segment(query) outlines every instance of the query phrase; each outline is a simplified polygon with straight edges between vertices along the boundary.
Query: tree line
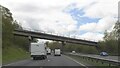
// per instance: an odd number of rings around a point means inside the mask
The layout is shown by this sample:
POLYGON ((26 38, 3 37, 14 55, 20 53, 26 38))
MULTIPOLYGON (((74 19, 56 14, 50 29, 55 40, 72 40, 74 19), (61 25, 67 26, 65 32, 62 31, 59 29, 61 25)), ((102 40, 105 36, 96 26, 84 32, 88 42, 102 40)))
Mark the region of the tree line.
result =
POLYGON ((11 47, 11 46, 21 48, 27 51, 28 51, 28 46, 29 42, 28 38, 24 37, 22 37, 14 36, 13 33, 14 29, 23 29, 22 26, 19 25, 17 21, 13 19, 12 14, 8 8, 1 6, 0 7, 1 7, 2 15, 2 47, 3 53, 4 55, 7 51, 7 49, 11 47))

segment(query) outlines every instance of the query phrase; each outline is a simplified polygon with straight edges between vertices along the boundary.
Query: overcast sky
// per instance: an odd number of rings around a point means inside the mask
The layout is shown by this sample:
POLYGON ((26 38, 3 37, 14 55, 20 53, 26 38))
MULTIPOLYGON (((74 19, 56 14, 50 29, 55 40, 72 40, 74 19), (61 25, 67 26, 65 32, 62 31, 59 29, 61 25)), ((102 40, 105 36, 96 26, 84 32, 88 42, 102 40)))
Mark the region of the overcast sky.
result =
POLYGON ((10 9, 10 10, 13 14, 14 19, 18 21, 24 28, 29 28, 34 30, 38 30, 55 33, 55 34, 64 35, 68 36, 70 33, 70 36, 75 36, 78 38, 84 38, 90 40, 96 40, 94 41, 102 40, 104 33, 105 30, 111 31, 114 25, 117 20, 118 10, 118 1, 120 0, 1 0, 0 3, 2 5, 10 9))

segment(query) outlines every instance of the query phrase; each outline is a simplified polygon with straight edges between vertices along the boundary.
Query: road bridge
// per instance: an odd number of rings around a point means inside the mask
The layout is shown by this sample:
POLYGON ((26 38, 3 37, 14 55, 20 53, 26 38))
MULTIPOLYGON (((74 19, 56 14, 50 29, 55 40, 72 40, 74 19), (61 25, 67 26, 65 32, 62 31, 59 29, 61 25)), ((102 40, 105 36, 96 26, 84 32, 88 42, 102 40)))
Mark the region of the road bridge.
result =
POLYGON ((69 43, 81 44, 85 45, 94 46, 98 46, 98 42, 91 41, 79 39, 66 37, 54 35, 45 33, 32 31, 26 30, 21 30, 15 29, 13 33, 15 36, 21 36, 35 38, 44 39, 48 40, 59 41, 69 43))

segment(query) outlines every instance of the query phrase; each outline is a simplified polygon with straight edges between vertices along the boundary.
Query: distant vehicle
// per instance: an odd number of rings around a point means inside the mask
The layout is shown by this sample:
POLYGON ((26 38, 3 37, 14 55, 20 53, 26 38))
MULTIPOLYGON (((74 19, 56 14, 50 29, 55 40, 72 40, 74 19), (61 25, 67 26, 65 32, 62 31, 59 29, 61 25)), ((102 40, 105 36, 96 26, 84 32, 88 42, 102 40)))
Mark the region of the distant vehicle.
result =
POLYGON ((100 56, 108 56, 108 53, 106 52, 102 52, 101 51, 100 56))
POLYGON ((77 52, 73 51, 72 50, 72 54, 75 54, 77 52))
POLYGON ((47 57, 46 49, 46 45, 43 43, 31 43, 31 58, 32 56, 33 60, 42 59, 46 59, 47 57))
POLYGON ((62 50, 61 53, 62 54, 63 54, 62 50))
POLYGON ((61 50, 59 49, 55 49, 54 54, 54 56, 61 56, 61 50))
POLYGON ((51 49, 49 48, 47 48, 47 55, 51 55, 51 49))

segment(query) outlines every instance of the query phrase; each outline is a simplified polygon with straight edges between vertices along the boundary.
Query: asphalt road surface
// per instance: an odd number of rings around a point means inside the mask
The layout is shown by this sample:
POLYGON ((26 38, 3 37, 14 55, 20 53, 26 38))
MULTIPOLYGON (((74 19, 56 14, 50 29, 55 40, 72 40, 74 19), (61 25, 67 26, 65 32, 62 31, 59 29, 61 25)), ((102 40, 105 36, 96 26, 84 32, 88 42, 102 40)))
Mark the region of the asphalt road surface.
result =
POLYGON ((64 55, 58 56, 49 55, 47 56, 48 58, 44 60, 32 60, 32 58, 30 59, 24 60, 17 62, 5 65, 6 66, 84 66, 82 64, 72 59, 71 58, 64 55))

